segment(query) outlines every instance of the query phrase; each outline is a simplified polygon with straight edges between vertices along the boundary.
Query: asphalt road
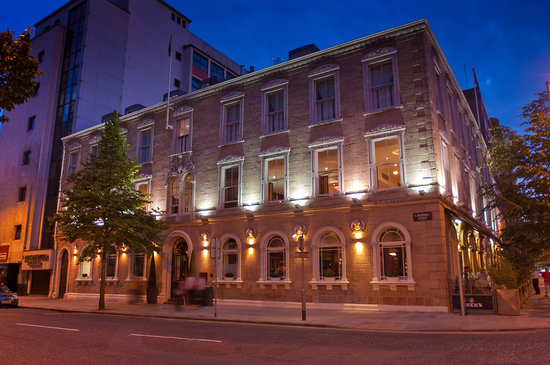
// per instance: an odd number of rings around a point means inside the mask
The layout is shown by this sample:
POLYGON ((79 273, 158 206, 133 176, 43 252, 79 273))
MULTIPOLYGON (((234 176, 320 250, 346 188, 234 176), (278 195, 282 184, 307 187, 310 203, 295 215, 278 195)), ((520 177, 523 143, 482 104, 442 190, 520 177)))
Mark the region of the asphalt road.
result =
POLYGON ((550 355, 550 330, 510 332, 460 333, 427 333, 379 332, 320 328, 196 321, 96 314, 67 313, 36 309, 24 309, 0 308, 0 347, 2 351, 1 362, 7 364, 199 364, 445 364, 539 364, 548 363, 550 355))

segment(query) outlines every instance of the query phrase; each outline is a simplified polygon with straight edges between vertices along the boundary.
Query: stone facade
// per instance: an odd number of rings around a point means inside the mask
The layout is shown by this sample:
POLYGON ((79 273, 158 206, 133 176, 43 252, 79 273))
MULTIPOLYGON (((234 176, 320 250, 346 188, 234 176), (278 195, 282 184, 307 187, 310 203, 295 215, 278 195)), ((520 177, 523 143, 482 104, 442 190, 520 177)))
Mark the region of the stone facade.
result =
MULTIPOLYGON (((169 227, 164 234, 156 264, 161 302, 173 297, 173 286, 187 275, 190 260, 217 290, 220 298, 228 300, 295 302, 301 299, 302 259, 297 257, 301 239, 309 256, 304 261, 306 300, 314 303, 369 304, 445 310, 450 307, 451 283, 460 271, 455 260, 457 250, 462 252, 464 232, 476 232, 477 249, 471 251, 471 262, 482 266, 493 246, 488 246, 494 224, 489 215, 480 216, 482 202, 470 192, 489 178, 477 153, 485 146, 473 115, 426 21, 419 21, 305 56, 173 99, 168 127, 165 104, 156 105, 121 118, 130 147, 129 156, 137 159, 141 133, 148 128, 153 136, 150 161, 143 163, 141 173, 151 195, 151 207, 160 208, 169 227), (189 119, 190 132, 179 140, 179 124, 189 119), (178 149, 182 140, 191 141, 190 148, 178 149), (281 169, 270 170, 274 160, 281 169)), ((98 292, 98 285, 83 286, 74 265, 69 265, 65 295, 75 297, 98 292)), ((120 294, 132 269, 130 254, 119 253, 116 285, 108 288, 108 294, 120 294)), ((101 125, 64 138, 65 147, 77 142, 82 145, 81 158, 87 158, 89 141, 101 134, 101 125)), ((75 263, 78 252, 71 243, 58 241, 58 253, 65 250, 75 263)), ((93 271, 85 283, 98 284, 98 273, 93 271)), ((57 255, 57 276, 61 278, 61 255, 57 255)), ((56 293, 60 292, 60 280, 56 280, 56 293)))

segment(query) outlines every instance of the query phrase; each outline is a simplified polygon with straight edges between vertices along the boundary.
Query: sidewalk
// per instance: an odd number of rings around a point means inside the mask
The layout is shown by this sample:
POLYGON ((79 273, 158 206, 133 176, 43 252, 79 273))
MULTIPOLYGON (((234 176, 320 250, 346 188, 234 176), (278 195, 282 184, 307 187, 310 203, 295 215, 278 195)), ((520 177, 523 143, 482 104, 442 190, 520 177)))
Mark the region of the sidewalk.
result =
POLYGON ((550 329, 550 298, 539 295, 530 297, 527 305, 521 312, 521 316, 500 316, 493 314, 473 314, 462 317, 458 314, 426 312, 394 312, 372 311, 361 309, 307 309, 307 321, 301 321, 301 307, 291 308, 274 308, 259 304, 255 306, 220 302, 217 306, 217 317, 214 316, 214 307, 183 306, 180 311, 172 304, 131 304, 106 301, 106 310, 97 311, 98 299, 53 299, 37 296, 26 296, 20 297, 19 307, 74 312, 98 313, 166 318, 176 318, 200 320, 308 326, 362 330, 407 332, 491 331, 515 331, 533 329, 550 329))

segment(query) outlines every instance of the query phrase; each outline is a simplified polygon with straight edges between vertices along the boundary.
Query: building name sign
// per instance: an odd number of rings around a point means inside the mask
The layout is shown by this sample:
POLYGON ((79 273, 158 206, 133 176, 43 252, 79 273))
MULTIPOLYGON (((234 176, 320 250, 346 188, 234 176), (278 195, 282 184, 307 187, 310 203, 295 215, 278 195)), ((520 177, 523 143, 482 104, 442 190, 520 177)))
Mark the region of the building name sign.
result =
POLYGON ((51 251, 35 251, 33 252, 29 252, 23 254, 22 270, 49 270, 51 267, 51 251))
POLYGON ((0 248, 0 262, 4 262, 8 260, 9 246, 10 245, 1 245, 0 248))
POLYGON ((432 219, 432 213, 430 212, 420 212, 416 213, 413 213, 413 220, 416 221, 431 221, 432 219))

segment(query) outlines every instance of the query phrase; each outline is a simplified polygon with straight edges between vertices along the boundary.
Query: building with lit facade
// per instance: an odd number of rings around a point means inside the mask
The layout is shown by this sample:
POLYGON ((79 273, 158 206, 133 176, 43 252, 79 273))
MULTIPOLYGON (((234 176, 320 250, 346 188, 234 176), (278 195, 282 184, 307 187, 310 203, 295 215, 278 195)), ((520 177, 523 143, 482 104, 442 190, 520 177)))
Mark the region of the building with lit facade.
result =
POLYGON ((0 280, 8 283, 12 290, 18 289, 20 293, 49 294, 54 255, 53 231, 47 219, 56 212, 63 149, 61 138, 100 123, 103 117, 118 109, 122 115, 159 102, 166 97, 170 89, 172 94, 183 94, 199 88, 204 84, 210 84, 241 75, 241 67, 188 30, 191 20, 161 0, 73 0, 38 22, 35 28, 31 54, 39 59, 43 74, 37 78, 40 83, 37 95, 7 114, 11 122, 3 125, 0 134, 0 186, 0 199, 3 203, 0 209, 0 280))
MULTIPOLYGON (((492 238, 497 229, 494 215, 483 211, 483 201, 476 196, 477 189, 491 178, 481 162, 485 142, 473 114, 426 20, 421 20, 309 54, 181 96, 172 100, 168 124, 166 103, 157 104, 120 118, 130 147, 128 154, 142 165, 136 188, 151 195, 150 207, 165 211, 161 218, 169 225, 160 243, 161 252, 155 256, 160 302, 173 298, 175 286, 189 274, 191 260, 196 273, 208 279, 208 284, 215 286, 222 300, 289 303, 300 301, 303 281, 307 302, 318 304, 359 305, 437 311, 449 311, 452 293, 465 265, 478 270, 491 261, 496 245, 492 238), (151 144, 143 144, 143 135, 151 136, 151 144), (305 255, 303 279, 300 255, 305 255), (299 254, 303 242, 305 254, 299 254)), ((98 295, 99 260, 77 265, 84 242, 70 243, 60 239, 57 244, 53 297, 79 298, 98 295)), ((122 251, 107 258, 107 296, 125 298, 128 282, 138 278, 145 286, 150 262, 140 253, 122 251)), ((101 125, 64 137, 64 177, 77 168, 76 161, 87 158, 103 130, 101 125)))

